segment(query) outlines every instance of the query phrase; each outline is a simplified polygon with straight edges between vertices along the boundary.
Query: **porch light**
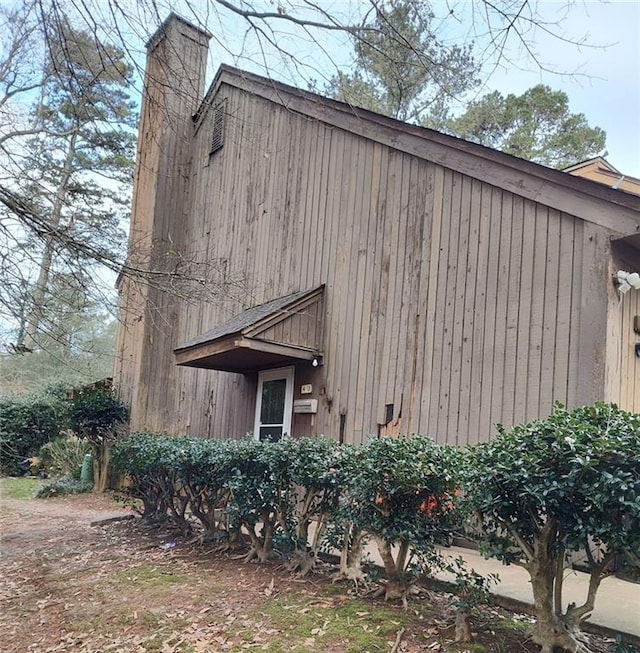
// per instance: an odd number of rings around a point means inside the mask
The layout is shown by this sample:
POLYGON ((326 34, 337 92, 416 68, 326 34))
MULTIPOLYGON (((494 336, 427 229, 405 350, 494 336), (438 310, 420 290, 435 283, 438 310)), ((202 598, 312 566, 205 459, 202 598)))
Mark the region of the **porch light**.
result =
POLYGON ((622 295, 628 292, 632 287, 636 290, 640 290, 640 274, 636 272, 630 273, 619 269, 614 276, 614 281, 617 285, 618 292, 622 295))

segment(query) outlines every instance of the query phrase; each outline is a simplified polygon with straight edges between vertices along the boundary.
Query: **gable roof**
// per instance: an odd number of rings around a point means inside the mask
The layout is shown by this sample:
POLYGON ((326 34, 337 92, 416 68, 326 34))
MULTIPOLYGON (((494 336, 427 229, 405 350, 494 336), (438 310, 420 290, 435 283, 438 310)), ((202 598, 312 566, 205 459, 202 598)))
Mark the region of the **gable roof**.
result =
POLYGON ((603 156, 597 156, 576 163, 570 166, 563 168, 562 171, 566 173, 572 173, 581 169, 589 167, 597 167, 619 175, 622 173, 612 165, 603 156))
POLYGON ((413 125, 226 65, 221 65, 194 119, 196 130, 200 127, 223 85, 229 85, 285 107, 289 111, 315 119, 469 176, 609 229, 619 235, 626 235, 640 231, 640 198, 583 178, 575 176, 480 145, 429 129, 413 125))
POLYGON ((640 195, 640 179, 624 174, 612 166, 607 160, 602 157, 596 157, 578 163, 562 170, 569 174, 582 177, 624 192, 636 195, 640 195))
POLYGON ((281 365, 299 360, 311 360, 322 355, 319 349, 322 338, 322 302, 324 294, 324 285, 314 289, 301 291, 277 298, 239 313, 227 321, 180 345, 174 349, 176 364, 243 373, 252 370, 281 365))

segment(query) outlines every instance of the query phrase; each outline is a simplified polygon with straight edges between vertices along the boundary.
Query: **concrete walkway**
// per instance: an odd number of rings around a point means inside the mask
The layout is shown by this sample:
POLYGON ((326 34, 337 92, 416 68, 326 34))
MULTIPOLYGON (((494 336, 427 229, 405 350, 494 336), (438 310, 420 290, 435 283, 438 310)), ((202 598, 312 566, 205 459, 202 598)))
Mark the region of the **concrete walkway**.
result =
MULTIPOLYGON (((632 640, 635 645, 640 646, 640 584, 624 581, 612 575, 602 580, 596 598, 595 608, 588 622, 612 637, 619 632, 632 640)), ((453 558, 462 557, 467 562, 468 567, 485 576, 491 573, 498 574, 500 580, 498 584, 492 586, 492 593, 498 598, 506 599, 507 607, 511 609, 520 609, 524 612, 531 612, 533 605, 533 597, 528 572, 517 565, 505 565, 494 559, 486 559, 476 550, 454 546, 441 549, 442 554, 453 558)), ((574 601, 578 605, 583 604, 587 595, 589 580, 589 574, 567 569, 563 588, 565 606, 574 601)), ((375 543, 369 542, 365 547, 365 554, 373 563, 382 567, 382 561, 375 543)), ((435 576, 438 580, 451 581, 452 577, 444 572, 435 576)))
MULTIPOLYGON (((594 624, 612 631, 640 638, 640 584, 633 583, 611 576, 603 579, 597 594, 595 609, 589 621, 594 624)), ((498 573, 501 582, 493 588, 493 593, 501 597, 533 605, 533 598, 528 573, 520 567, 513 565, 506 566, 495 560, 487 560, 475 550, 453 547, 442 551, 454 557, 461 556, 467 561, 469 566, 481 574, 498 573)), ((564 585, 564 596, 566 603, 574 602, 579 605, 583 603, 587 595, 588 574, 572 570, 567 570, 564 585)), ((369 552, 375 560, 374 550, 369 552)), ((441 579, 447 580, 446 575, 442 574, 441 579)))
MULTIPOLYGON (((640 584, 622 580, 614 576, 603 578, 597 594, 594 611, 587 622, 602 630, 612 637, 619 633, 629 636, 636 646, 640 646, 640 584)), ((517 604, 529 605, 529 610, 521 610, 529 613, 533 607, 533 597, 528 572, 521 567, 514 565, 505 565, 494 559, 486 559, 478 552, 472 549, 452 546, 441 550, 443 554, 453 558, 461 557, 467 561, 468 567, 485 576, 491 573, 498 574, 500 580, 498 584, 492 586, 492 592, 496 597, 506 599, 510 609, 517 609, 517 604)), ((567 569, 563 588, 565 606, 572 602, 582 605, 587 596, 589 577, 587 573, 567 569)), ((373 563, 382 567, 383 563, 375 543, 369 542, 365 547, 365 554, 373 563)), ((452 577, 443 572, 435 577, 439 580, 452 581, 452 577)), ((333 555, 339 555, 339 551, 333 551, 333 555)))

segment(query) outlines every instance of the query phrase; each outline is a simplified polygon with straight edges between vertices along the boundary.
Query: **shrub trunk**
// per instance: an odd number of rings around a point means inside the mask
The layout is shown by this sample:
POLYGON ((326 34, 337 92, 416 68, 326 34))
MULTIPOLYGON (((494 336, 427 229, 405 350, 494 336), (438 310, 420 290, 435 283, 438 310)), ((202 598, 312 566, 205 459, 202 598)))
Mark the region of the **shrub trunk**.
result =
POLYGON ((345 534, 340 556, 340 560, 339 571, 333 576, 333 581, 349 580, 353 582, 357 591, 360 584, 365 585, 366 581, 365 573, 362 568, 362 560, 366 534, 352 524, 345 529, 345 534))

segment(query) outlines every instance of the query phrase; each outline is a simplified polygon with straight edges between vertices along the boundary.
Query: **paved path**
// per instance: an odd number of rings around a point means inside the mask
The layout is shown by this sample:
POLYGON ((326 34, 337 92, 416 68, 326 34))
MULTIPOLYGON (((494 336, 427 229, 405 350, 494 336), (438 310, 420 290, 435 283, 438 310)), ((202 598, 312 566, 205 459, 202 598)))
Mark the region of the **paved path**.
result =
MULTIPOLYGON (((640 643, 640 584, 622 580, 614 576, 609 576, 602 581, 597 594, 594 612, 588 621, 613 633, 620 633, 630 635, 640 643)), ((494 559, 486 559, 478 552, 472 549, 457 547, 449 547, 441 551, 453 557, 463 557, 471 568, 483 575, 494 573, 499 574, 500 582, 492 587, 492 593, 498 596, 530 605, 534 605, 528 571, 516 565, 505 565, 494 559)), ((585 573, 567 569, 564 584, 564 599, 567 605, 572 602, 581 605, 587 596, 589 576, 585 573)), ((383 566, 377 547, 371 542, 364 548, 368 557, 375 564, 383 566)), ((442 580, 452 580, 444 573, 436 577, 442 580)))
MULTIPOLYGON (((640 637, 640 584, 633 583, 611 576, 603 579, 597 595, 595 609, 589 621, 614 631, 640 637)), ((533 598, 528 573, 520 567, 513 565, 506 566, 495 560, 486 560, 477 551, 455 547, 443 550, 454 556, 461 556, 480 574, 498 573, 501 581, 493 591, 497 595, 532 604, 533 598)), ((588 574, 568 569, 564 584, 565 599, 567 603, 574 602, 582 604, 587 594, 588 582, 588 574)))
MULTIPOLYGON (((640 643, 640 584, 625 581, 613 576, 603 579, 598 591, 594 612, 588 621, 613 633, 620 633, 630 635, 640 643)), ((528 572, 517 565, 505 565, 494 559, 486 559, 478 552, 469 548, 449 547, 441 551, 453 557, 463 557, 471 568, 483 575, 494 573, 499 574, 500 582, 492 587, 492 594, 533 606, 533 597, 528 572)), ((566 604, 573 602, 579 605, 583 603, 587 595, 589 576, 585 573, 567 569, 564 584, 564 597, 566 604)), ((382 562, 376 546, 370 542, 365 548, 367 556, 373 563, 382 566, 382 562)), ((444 573, 437 576, 440 580, 452 580, 444 573)))

